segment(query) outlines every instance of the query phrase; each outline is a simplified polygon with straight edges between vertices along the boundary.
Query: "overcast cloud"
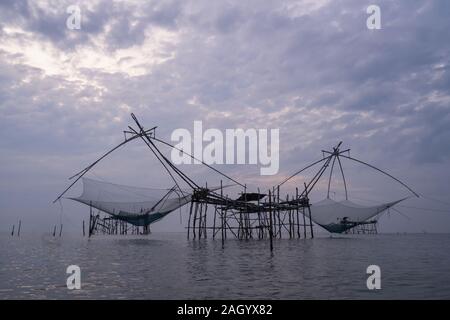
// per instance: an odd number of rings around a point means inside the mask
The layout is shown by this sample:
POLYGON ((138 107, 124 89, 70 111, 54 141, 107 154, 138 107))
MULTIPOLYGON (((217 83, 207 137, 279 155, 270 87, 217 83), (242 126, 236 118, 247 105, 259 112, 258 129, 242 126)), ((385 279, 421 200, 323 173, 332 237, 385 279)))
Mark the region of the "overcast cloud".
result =
MULTIPOLYGON (((269 187, 298 169, 321 157, 321 150, 330 148, 341 140, 351 150, 352 155, 386 170, 405 181, 421 194, 449 203, 433 202, 426 198, 409 200, 404 206, 430 208, 437 211, 426 211, 403 207, 397 207, 406 217, 394 211, 382 218, 381 230, 392 232, 450 232, 450 226, 450 104, 450 2, 445 0, 422 1, 410 0, 386 1, 337 0, 297 1, 79 1, 82 17, 81 30, 66 29, 67 8, 73 1, 30 1, 0 0, 0 227, 5 232, 21 217, 24 229, 49 230, 61 217, 68 229, 79 233, 87 212, 86 207, 63 200, 63 209, 50 203, 68 183, 67 178, 123 139, 122 131, 132 124, 129 112, 134 112, 147 127, 158 125, 157 135, 167 141, 175 128, 192 129, 194 120, 202 120, 205 128, 280 128, 280 173, 276 176, 259 177, 259 167, 223 165, 220 169, 252 187, 269 187), (382 30, 368 30, 366 9, 372 3, 381 7, 382 30)), ((170 181, 145 147, 138 142, 120 151, 95 169, 92 176, 114 182, 140 186, 169 187, 170 181)), ((350 186, 350 198, 377 201, 391 200, 409 194, 399 185, 357 165, 344 163, 350 186)), ((199 183, 217 183, 217 176, 197 166, 183 167, 199 183)), ((181 230, 178 212, 154 226, 155 230, 181 230)), ((342 196, 342 183, 335 176, 336 197, 342 196)), ((324 186, 319 184, 314 199, 323 197, 324 186)), ((286 188, 301 186, 304 180, 301 176, 286 188)))

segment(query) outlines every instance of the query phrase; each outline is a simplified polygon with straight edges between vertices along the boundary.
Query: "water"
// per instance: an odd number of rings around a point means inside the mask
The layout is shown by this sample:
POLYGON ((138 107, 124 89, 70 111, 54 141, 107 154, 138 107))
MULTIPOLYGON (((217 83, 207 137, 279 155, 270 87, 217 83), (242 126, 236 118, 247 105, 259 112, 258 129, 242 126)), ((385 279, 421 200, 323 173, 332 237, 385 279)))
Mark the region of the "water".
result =
POLYGON ((274 254, 270 253, 268 241, 240 241, 228 239, 223 251, 220 240, 187 241, 185 234, 169 233, 155 233, 144 237, 96 237, 90 240, 72 237, 54 238, 48 235, 12 238, 5 235, 1 236, 0 261, 0 299, 245 299, 415 299, 450 299, 450 234, 435 234, 348 236, 337 238, 324 237, 312 239, 278 240, 274 241, 274 254), (372 263, 381 267, 381 290, 368 290, 366 286, 366 267, 372 263), (73 264, 81 266, 81 290, 68 290, 66 286, 66 267, 73 264))

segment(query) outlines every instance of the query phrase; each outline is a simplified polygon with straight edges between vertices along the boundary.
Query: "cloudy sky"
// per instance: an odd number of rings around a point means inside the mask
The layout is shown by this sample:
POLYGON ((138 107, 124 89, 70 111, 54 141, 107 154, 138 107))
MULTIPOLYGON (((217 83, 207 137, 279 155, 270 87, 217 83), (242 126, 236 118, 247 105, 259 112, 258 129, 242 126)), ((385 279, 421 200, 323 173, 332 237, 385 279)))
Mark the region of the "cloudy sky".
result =
MULTIPOLYGON (((43 1, 0 0, 0 229, 7 232, 20 217, 26 230, 48 231, 61 219, 70 231, 81 232, 81 219, 86 219, 87 209, 66 199, 53 206, 52 201, 68 184, 67 178, 123 140, 122 131, 132 124, 129 112, 134 112, 147 127, 158 126, 157 136, 168 141, 175 128, 192 129, 194 120, 202 120, 204 128, 280 128, 280 170, 278 175, 261 177, 257 166, 222 165, 219 169, 252 187, 269 187, 296 170, 321 157, 321 152, 342 140, 354 156, 386 170, 404 181, 425 197, 408 201, 381 220, 381 230, 388 232, 450 232, 450 35, 450 2, 446 0, 346 1, 332 0, 276 1, 43 1), (368 30, 366 9, 371 3, 381 7, 381 30, 368 30), (77 3, 81 11, 81 30, 66 28, 67 7, 77 3)), ((89 177, 138 186, 171 187, 170 181, 145 146, 137 141, 118 152, 95 169, 89 177)), ((344 162, 351 198, 360 201, 389 201, 409 194, 400 185, 356 164, 344 162)), ((199 183, 216 183, 217 176, 198 166, 184 166, 185 170, 199 183)), ((182 230, 177 213, 154 226, 155 230, 182 230)), ((333 180, 333 197, 342 197, 342 183, 337 175, 333 180)), ((327 182, 318 185, 313 198, 320 201, 327 182)), ((291 182, 286 189, 304 184, 306 174, 291 182)), ((70 194, 75 195, 81 190, 78 185, 70 194)))

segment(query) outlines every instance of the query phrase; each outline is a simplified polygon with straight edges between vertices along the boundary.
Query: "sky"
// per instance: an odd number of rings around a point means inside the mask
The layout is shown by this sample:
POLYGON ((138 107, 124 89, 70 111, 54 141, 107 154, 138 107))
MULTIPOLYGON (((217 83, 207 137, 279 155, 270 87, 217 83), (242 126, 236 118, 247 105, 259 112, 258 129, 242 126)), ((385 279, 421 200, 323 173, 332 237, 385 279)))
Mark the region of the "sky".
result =
MULTIPOLYGON (((69 183, 68 178, 123 140, 123 130, 133 123, 129 113, 134 112, 147 128, 158 126, 156 136, 170 142, 171 132, 179 127, 193 131, 194 120, 202 121, 204 128, 280 129, 280 167, 277 175, 261 176, 256 165, 221 165, 217 168, 253 189, 273 186, 297 170, 322 157, 321 149, 329 150, 341 140, 344 148, 350 148, 352 156, 372 164, 396 176, 423 196, 418 199, 409 199, 381 219, 379 229, 384 232, 450 232, 450 35, 450 2, 445 0, 418 1, 414 0, 226 1, 46 1, 0 0, 0 231, 7 232, 21 218, 24 232, 47 232, 62 221, 68 232, 81 233, 81 221, 89 215, 86 207, 66 199, 56 204, 51 203, 69 183), (374 4, 381 8, 381 30, 367 29, 367 7, 374 4), (69 29, 67 7, 79 5, 81 16, 80 29, 69 29)), ((134 186, 171 187, 171 181, 143 143, 137 141, 120 150, 93 169, 88 177, 134 186)), ((357 164, 344 161, 350 199, 366 204, 391 201, 411 194, 399 184, 357 164)), ((199 165, 183 165, 182 169, 200 184, 216 185, 221 177, 199 165)), ((171 215, 153 226, 154 231, 181 231, 186 220, 186 211, 171 215)), ((343 197, 342 180, 336 174, 332 179, 332 197, 338 199, 343 197)), ((284 187, 287 192, 311 178, 314 170, 292 180, 284 187)), ((321 181, 311 195, 313 201, 324 199, 327 181, 321 181)), ((77 185, 68 194, 74 197, 81 192, 81 186, 77 185)))

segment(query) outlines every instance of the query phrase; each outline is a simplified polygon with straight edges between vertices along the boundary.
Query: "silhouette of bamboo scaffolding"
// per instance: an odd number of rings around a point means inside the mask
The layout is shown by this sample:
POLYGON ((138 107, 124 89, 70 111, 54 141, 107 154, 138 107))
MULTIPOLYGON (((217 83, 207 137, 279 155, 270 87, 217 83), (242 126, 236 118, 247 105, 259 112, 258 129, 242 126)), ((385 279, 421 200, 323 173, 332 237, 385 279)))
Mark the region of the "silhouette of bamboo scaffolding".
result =
POLYGON ((234 199, 224 196, 222 181, 219 189, 214 192, 205 188, 194 189, 189 209, 189 215, 187 229, 188 239, 202 239, 207 237, 207 230, 212 230, 212 238, 216 239, 220 235, 223 247, 229 231, 238 240, 265 239, 270 240, 270 247, 272 251, 274 239, 290 238, 301 238, 301 227, 303 227, 304 238, 307 238, 307 230, 309 230, 309 235, 313 237, 312 221, 307 190, 300 196, 297 188, 294 196, 287 194, 282 202, 279 187, 267 191, 268 195, 259 193, 261 192, 248 194, 245 186, 238 199, 234 199), (212 221, 211 225, 207 225, 208 207, 212 207, 212 221), (300 222, 300 215, 303 215, 303 223, 300 222), (308 217, 309 224, 305 223, 308 217))

